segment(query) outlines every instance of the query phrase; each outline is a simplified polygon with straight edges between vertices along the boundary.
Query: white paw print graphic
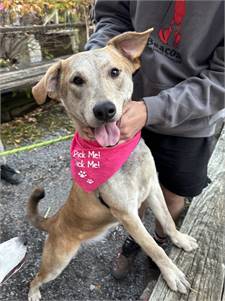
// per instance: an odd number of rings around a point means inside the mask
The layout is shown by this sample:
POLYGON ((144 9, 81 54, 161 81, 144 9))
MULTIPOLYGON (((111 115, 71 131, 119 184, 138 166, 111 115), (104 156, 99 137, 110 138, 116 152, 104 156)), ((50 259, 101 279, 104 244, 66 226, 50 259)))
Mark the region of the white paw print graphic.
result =
POLYGON ((81 178, 85 178, 87 175, 88 174, 84 171, 80 171, 78 174, 81 178))
POLYGON ((92 179, 87 179, 87 183, 89 184, 93 184, 94 182, 94 180, 92 179))

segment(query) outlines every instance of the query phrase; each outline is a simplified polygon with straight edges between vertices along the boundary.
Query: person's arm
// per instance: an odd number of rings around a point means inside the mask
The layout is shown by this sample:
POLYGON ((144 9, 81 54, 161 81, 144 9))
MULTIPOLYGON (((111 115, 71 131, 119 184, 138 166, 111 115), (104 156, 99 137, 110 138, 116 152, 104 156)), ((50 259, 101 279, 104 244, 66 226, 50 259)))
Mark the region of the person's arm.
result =
POLYGON ((146 125, 153 126, 160 126, 161 128, 170 127, 170 128, 178 126, 187 121, 205 117, 206 124, 209 125, 209 117, 221 110, 225 108, 225 86, 224 79, 225 81, 224 72, 224 45, 223 43, 218 47, 217 47, 210 61, 207 69, 203 71, 200 75, 191 77, 171 88, 163 91, 156 96, 143 98, 146 106, 148 115, 146 125))
POLYGON ((156 126, 162 128, 175 127, 185 122, 190 121, 190 125, 194 131, 195 124, 194 119, 202 118, 204 121, 207 128, 213 120, 210 117, 223 109, 223 117, 225 114, 225 103, 224 50, 223 42, 221 45, 215 51, 209 63, 208 69, 204 70, 199 76, 191 77, 185 80, 174 87, 163 91, 156 96, 144 97, 142 101, 132 101, 128 103, 124 110, 120 125, 121 135, 121 140, 125 140, 132 137, 145 126, 156 126))
POLYGON ((133 29, 130 18, 129 5, 129 1, 121 1, 97 0, 95 7, 95 19, 97 23, 96 30, 91 36, 89 40, 85 46, 85 50, 88 50, 96 48, 104 47, 109 40, 113 37, 121 33, 128 31, 133 31, 133 29))

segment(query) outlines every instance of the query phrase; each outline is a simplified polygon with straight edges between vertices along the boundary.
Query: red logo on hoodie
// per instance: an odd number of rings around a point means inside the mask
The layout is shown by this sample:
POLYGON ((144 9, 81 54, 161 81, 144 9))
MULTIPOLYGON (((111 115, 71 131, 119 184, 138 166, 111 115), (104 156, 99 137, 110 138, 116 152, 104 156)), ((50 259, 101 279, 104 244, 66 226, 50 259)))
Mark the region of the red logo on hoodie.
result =
POLYGON ((173 46, 176 47, 178 46, 181 41, 182 38, 181 31, 182 24, 186 13, 186 5, 185 1, 187 0, 175 0, 174 9, 174 14, 172 19, 168 28, 160 29, 159 34, 160 39, 164 44, 168 44, 169 38, 170 40, 171 35, 173 35, 173 46))

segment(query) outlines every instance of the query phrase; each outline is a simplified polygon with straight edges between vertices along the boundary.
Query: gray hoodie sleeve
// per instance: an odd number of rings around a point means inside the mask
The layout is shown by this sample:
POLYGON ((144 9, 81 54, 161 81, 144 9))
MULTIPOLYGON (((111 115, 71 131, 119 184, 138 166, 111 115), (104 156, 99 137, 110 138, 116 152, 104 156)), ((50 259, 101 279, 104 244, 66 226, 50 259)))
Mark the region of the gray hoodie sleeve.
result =
POLYGON ((210 122, 210 117, 225 108, 224 65, 224 45, 222 44, 215 50, 207 69, 197 76, 190 77, 171 88, 161 92, 156 96, 144 97, 144 101, 147 107, 148 114, 147 126, 158 126, 162 128, 166 127, 173 128, 187 121, 205 117, 208 123, 210 122))
POLYGON ((96 30, 95 32, 85 46, 85 50, 88 50, 96 48, 104 47, 109 39, 121 33, 128 31, 132 31, 134 30, 131 23, 129 11, 129 1, 113 1, 113 6, 110 0, 106 1, 98 0, 95 6, 95 19, 97 23, 96 30))

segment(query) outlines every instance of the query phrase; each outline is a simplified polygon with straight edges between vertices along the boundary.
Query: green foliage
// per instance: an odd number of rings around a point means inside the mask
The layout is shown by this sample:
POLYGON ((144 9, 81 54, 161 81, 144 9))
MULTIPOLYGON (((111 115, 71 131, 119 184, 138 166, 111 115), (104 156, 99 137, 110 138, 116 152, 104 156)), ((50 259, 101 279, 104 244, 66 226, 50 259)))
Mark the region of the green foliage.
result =
POLYGON ((10 15, 10 19, 12 19, 19 15, 21 17, 28 15, 34 15, 42 17, 47 15, 56 10, 60 13, 64 13, 69 11, 78 16, 79 20, 83 21, 91 5, 93 5, 93 0, 72 0, 74 1, 68 0, 69 1, 63 0, 47 0, 49 1, 41 0, 3 0, 1 3, 0 12, 1 14, 6 13, 10 15))
POLYGON ((0 58, 0 68, 2 68, 10 66, 10 60, 2 58, 0 58))

